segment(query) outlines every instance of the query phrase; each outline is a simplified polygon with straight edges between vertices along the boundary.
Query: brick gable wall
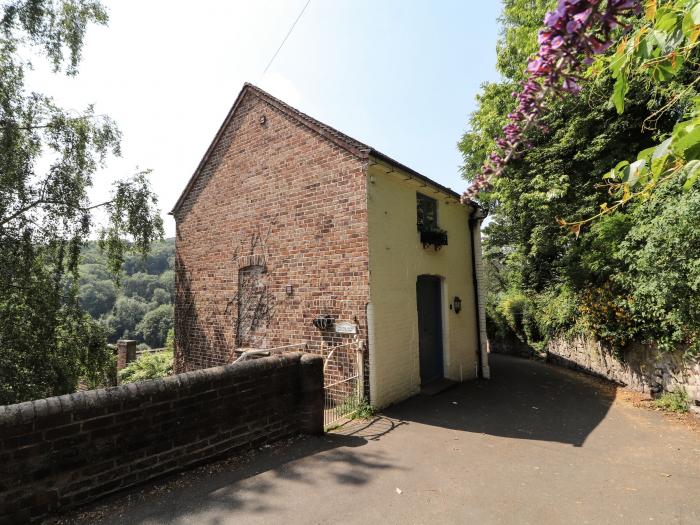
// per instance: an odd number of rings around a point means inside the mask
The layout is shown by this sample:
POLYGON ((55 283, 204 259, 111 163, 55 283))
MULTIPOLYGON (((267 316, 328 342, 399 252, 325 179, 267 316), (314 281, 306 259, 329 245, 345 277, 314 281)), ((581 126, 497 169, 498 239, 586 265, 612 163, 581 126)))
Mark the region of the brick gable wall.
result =
POLYGON ((366 182, 366 163, 281 112, 251 92, 241 100, 236 112, 175 215, 177 227, 176 242, 176 303, 175 307, 177 372, 230 363, 240 330, 236 329, 243 292, 238 289, 240 268, 263 266, 263 273, 254 272, 256 283, 252 306, 242 310, 253 311, 259 306, 264 318, 244 335, 243 346, 270 347, 307 342, 317 349, 324 343, 331 345, 346 342, 349 337, 320 330, 313 325, 313 319, 324 314, 358 324, 358 338, 363 341, 366 336, 365 308, 369 298, 366 182))

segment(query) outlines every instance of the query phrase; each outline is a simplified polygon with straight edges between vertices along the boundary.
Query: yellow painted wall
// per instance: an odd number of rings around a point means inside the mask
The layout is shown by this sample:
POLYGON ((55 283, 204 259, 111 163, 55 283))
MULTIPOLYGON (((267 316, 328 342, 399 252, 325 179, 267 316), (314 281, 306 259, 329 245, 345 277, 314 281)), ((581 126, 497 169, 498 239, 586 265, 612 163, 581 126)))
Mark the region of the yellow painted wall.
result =
POLYGON ((458 199, 418 182, 399 172, 386 173, 390 168, 382 164, 370 163, 368 170, 368 204, 370 291, 369 320, 371 324, 369 336, 370 384, 371 403, 378 407, 383 407, 417 393, 420 387, 416 285, 417 276, 423 274, 442 276, 443 322, 443 337, 445 376, 454 380, 474 378, 476 374, 476 351, 477 345, 470 235, 468 221, 470 208, 459 203, 458 199), (416 194, 417 190, 438 200, 438 225, 448 233, 448 245, 436 251, 431 247, 423 249, 417 229, 416 194), (455 296, 462 298, 462 310, 458 315, 447 307, 455 296))

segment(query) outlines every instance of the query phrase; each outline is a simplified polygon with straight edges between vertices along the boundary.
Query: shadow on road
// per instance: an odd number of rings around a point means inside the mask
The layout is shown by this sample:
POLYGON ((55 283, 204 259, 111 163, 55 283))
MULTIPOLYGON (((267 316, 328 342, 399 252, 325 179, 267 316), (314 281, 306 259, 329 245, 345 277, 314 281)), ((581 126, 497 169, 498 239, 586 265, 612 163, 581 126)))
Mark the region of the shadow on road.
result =
POLYGON ((577 447, 582 446, 588 436, 605 417, 615 398, 616 387, 599 384, 581 375, 538 362, 515 357, 491 354, 490 359, 492 379, 466 382, 433 397, 419 396, 390 408, 385 411, 386 416, 402 421, 419 423, 464 431, 511 438, 550 441, 570 444, 577 447))
POLYGON ((519 358, 492 355, 490 359, 493 379, 469 381, 435 396, 418 396, 390 408, 381 415, 366 421, 352 421, 332 433, 319 437, 305 437, 257 453, 243 461, 236 459, 219 461, 121 495, 82 514, 78 519, 70 518, 59 523, 196 524, 220 525, 223 516, 271 516, 288 512, 304 514, 304 501, 313 499, 310 494, 328 494, 372 485, 376 478, 387 479, 386 472, 410 470, 417 457, 401 458, 402 451, 394 445, 379 445, 385 436, 401 426, 412 426, 412 440, 431 439, 416 423, 467 432, 519 439, 559 442, 579 447, 605 417, 615 398, 616 389, 570 371, 519 358))
MULTIPOLYGON (((219 525, 219 517, 235 512, 262 513, 277 511, 276 502, 292 498, 288 493, 291 481, 299 495, 319 488, 318 472, 330 474, 330 483, 339 486, 361 486, 370 482, 377 471, 399 468, 381 453, 373 453, 361 450, 362 444, 392 430, 396 423, 380 417, 369 425, 373 430, 362 431, 357 428, 346 435, 333 433, 318 437, 304 437, 290 443, 254 454, 247 461, 225 460, 208 465, 147 485, 138 492, 134 489, 99 505, 80 515, 73 514, 58 523, 82 523, 123 524, 127 518, 129 524, 179 524, 190 523, 219 525), (296 461, 306 457, 304 462, 296 461)), ((323 483, 329 482, 327 475, 323 483)))

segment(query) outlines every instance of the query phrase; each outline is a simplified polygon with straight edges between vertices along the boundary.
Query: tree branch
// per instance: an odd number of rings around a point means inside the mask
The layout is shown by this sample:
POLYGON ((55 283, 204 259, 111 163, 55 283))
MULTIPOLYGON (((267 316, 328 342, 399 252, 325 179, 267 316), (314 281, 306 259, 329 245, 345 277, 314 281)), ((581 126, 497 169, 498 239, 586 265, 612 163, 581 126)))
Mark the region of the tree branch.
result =
POLYGON ((18 210, 8 217, 4 218, 0 221, 0 227, 4 226, 8 223, 36 207, 44 204, 65 206, 85 212, 88 211, 111 204, 113 200, 106 201, 101 203, 85 207, 83 206, 74 206, 66 202, 40 198, 31 202, 18 210))

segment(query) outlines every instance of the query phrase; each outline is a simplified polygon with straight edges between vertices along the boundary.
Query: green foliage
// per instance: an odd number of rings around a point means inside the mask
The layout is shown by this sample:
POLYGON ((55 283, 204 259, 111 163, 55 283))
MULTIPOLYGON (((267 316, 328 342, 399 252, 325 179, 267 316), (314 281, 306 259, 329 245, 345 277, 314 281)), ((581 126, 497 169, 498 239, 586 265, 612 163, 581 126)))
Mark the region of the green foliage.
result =
POLYGON ((679 180, 658 190, 649 200, 636 206, 629 213, 634 224, 617 248, 616 257, 623 262, 625 270, 612 276, 611 281, 627 291, 625 307, 635 322, 635 334, 637 339, 655 342, 663 351, 681 347, 691 354, 700 354, 700 229, 698 223, 700 216, 700 188, 696 187, 689 191, 683 191, 679 180))
POLYGON ((123 267, 125 275, 117 286, 108 270, 107 254, 101 253, 96 242, 89 242, 81 254, 79 289, 79 296, 82 307, 104 326, 110 343, 122 338, 132 338, 149 341, 153 346, 160 347, 165 339, 162 333, 162 326, 172 325, 172 318, 166 319, 163 313, 166 309, 161 309, 158 316, 153 316, 139 329, 139 325, 147 314, 161 306, 167 306, 172 317, 172 296, 174 284, 174 274, 170 267, 173 261, 174 249, 174 239, 168 239, 155 243, 152 248, 153 252, 144 258, 137 254, 127 256, 123 267), (159 274, 151 274, 146 271, 163 271, 159 274), (149 338, 145 339, 144 333, 150 333, 149 338))
POLYGON ((154 348, 164 347, 168 333, 173 328, 173 307, 169 304, 164 304, 154 309, 147 312, 136 326, 136 334, 142 337, 147 344, 154 348))
POLYGON ((92 282, 88 282, 80 286, 79 291, 79 299, 82 307, 93 316, 98 317, 110 311, 113 307, 116 300, 117 292, 113 282, 109 281, 96 281, 92 282))
POLYGON ((94 231, 91 212, 98 207, 107 208, 109 226, 103 233, 114 245, 107 247, 108 260, 114 262, 131 246, 143 254, 162 233, 162 223, 156 207, 156 200, 143 173, 116 183, 112 200, 94 205, 89 199, 94 177, 110 154, 119 154, 120 132, 110 117, 99 115, 91 105, 80 112, 62 109, 50 97, 25 89, 25 72, 32 66, 21 54, 32 50, 48 59, 56 73, 77 74, 86 29, 92 24, 106 24, 107 13, 99 2, 88 0, 7 0, 0 4, 0 174, 0 355, 0 403, 11 403, 74 391, 81 376, 93 383, 104 375, 110 356, 106 349, 104 329, 84 313, 80 300, 97 314, 107 310, 114 297, 108 286, 93 285, 79 293, 79 265, 81 249, 94 231))
POLYGON ((162 288, 157 288, 153 290, 153 294, 151 299, 151 303, 157 306, 163 305, 170 304, 171 300, 171 296, 169 292, 162 288))
POLYGON ((544 14, 552 8, 556 2, 549 0, 504 0, 502 13, 499 18, 502 28, 501 38, 497 45, 497 68, 505 78, 520 81, 525 78, 523 65, 529 57, 538 51, 537 40, 532 38, 532 34, 537 32, 542 26, 544 14))
POLYGON ((174 251, 173 240, 171 239, 163 242, 159 242, 153 245, 147 257, 127 257, 124 263, 123 268, 124 273, 128 275, 139 273, 154 275, 161 275, 168 270, 172 270, 174 262, 174 251))
POLYGON ((145 353, 137 359, 129 364, 123 369, 119 371, 118 375, 120 383, 131 383, 141 381, 166 377, 172 374, 173 370, 173 353, 166 351, 162 352, 145 353))
MULTIPOLYGON (((81 313, 77 306, 61 305, 57 307, 43 296, 26 297, 16 293, 2 294, 0 301, 0 325, 3 329, 0 350, 0 404, 9 404, 31 399, 48 397, 74 391, 79 381, 83 378, 89 385, 100 384, 111 364, 111 351, 107 348, 103 328, 88 316, 81 313), (50 348, 53 352, 48 356, 40 349, 50 348)), ((36 288, 43 291, 41 285, 36 288)))
MULTIPOLYGON (((668 0, 664 2, 647 0, 644 20, 637 20, 635 28, 620 40, 614 53, 599 58, 588 71, 589 77, 610 76, 615 80, 609 100, 620 116, 627 111, 628 99, 634 90, 633 81, 645 83, 647 93, 656 91, 669 95, 668 103, 652 112, 644 123, 646 128, 656 131, 656 143, 639 151, 635 160, 628 160, 629 156, 621 156, 622 161, 612 164, 604 178, 615 201, 610 207, 605 203, 597 217, 618 209, 633 200, 647 199, 663 183, 681 178, 685 192, 694 185, 700 173, 700 97, 697 92, 700 25, 700 0, 668 0), (671 114, 674 120, 671 126, 658 126, 658 120, 666 114, 671 114)), ((578 233, 581 224, 573 223, 571 227, 578 233)))
POLYGON ((544 290, 535 297, 534 308, 531 313, 533 319, 537 324, 538 333, 543 335, 544 339, 556 334, 560 334, 570 331, 575 325, 575 320, 578 312, 579 302, 576 294, 570 286, 564 284, 550 288, 544 290))
MULTIPOLYGON (((673 79, 658 83, 653 73, 627 74, 623 113, 619 115, 609 96, 618 80, 614 68, 598 66, 586 80, 581 96, 549 101, 546 132, 534 133, 531 148, 518 160, 511 162, 491 193, 479 195, 492 212, 484 230, 484 252, 488 273, 487 326, 490 336, 512 337, 541 350, 552 336, 588 331, 619 349, 633 341, 656 344, 662 349, 680 348, 697 353, 700 332, 698 216, 698 185, 691 182, 700 170, 694 145, 696 110, 693 101, 698 95, 698 52, 695 46, 684 58, 684 67, 674 70, 673 79), (602 211, 599 220, 577 226, 578 238, 568 234, 558 224, 560 217, 573 222, 594 217, 602 211), (631 199, 635 183, 638 189, 651 182, 655 187, 642 199, 631 199), (617 163, 632 151, 641 151, 638 164, 617 163), (610 197, 629 203, 612 214, 608 213, 610 197), (597 174, 609 172, 614 165, 619 166, 603 185, 597 174), (675 169, 680 176, 665 179, 675 169)), ((504 3, 503 34, 498 49, 498 66, 505 79, 485 86, 478 98, 479 108, 470 116, 470 127, 459 144, 464 159, 463 170, 467 179, 480 168, 514 102, 510 94, 525 67, 525 56, 536 44, 536 34, 545 11, 556 3, 510 0, 504 3)), ((633 31, 649 25, 650 21, 639 21, 633 31)))
POLYGON ((368 419, 374 416, 376 412, 376 410, 364 397, 358 401, 357 396, 351 395, 336 407, 337 413, 344 414, 348 414, 348 418, 352 420, 359 419, 368 419))
POLYGON ((372 418, 376 414, 376 410, 373 406, 369 404, 367 400, 363 398, 361 402, 357 406, 357 407, 352 415, 352 419, 368 419, 372 418))
POLYGON ((147 302, 151 301, 154 290, 160 285, 158 275, 151 275, 139 272, 125 278, 122 284, 123 293, 128 297, 138 297, 147 302))
POLYGON ((175 339, 174 332, 174 328, 170 328, 168 331, 165 344, 165 348, 170 352, 174 352, 174 343, 175 339))
POLYGON ((500 300, 497 305, 497 311, 500 316, 507 324, 510 329, 517 333, 523 331, 524 325, 524 320, 527 316, 527 311, 530 307, 527 296, 517 291, 510 291, 502 293, 499 298, 500 300))
POLYGON ((163 224, 157 207, 157 196, 150 191, 147 175, 151 172, 147 171, 138 173, 131 179, 116 182, 112 197, 105 205, 109 214, 109 226, 100 230, 100 248, 106 252, 110 272, 118 278, 129 250, 135 250, 144 257, 148 254, 155 239, 163 238, 163 224), (132 243, 127 243, 123 240, 130 237, 134 239, 132 243))
POLYGON ((110 314, 103 319, 104 324, 110 335, 111 342, 115 342, 118 338, 136 338, 137 334, 137 325, 145 315, 149 308, 147 303, 137 298, 133 298, 121 296, 116 302, 114 308, 110 314))
POLYGON ((683 413, 689 411, 690 399, 687 393, 683 388, 675 391, 662 393, 660 397, 653 401, 655 407, 666 411, 683 413))
POLYGON ((497 69, 504 79, 500 82, 483 84, 481 93, 477 95, 478 109, 469 116, 469 130, 463 135, 458 146, 464 157, 462 169, 465 179, 471 180, 472 175, 480 171, 488 154, 494 151, 494 138, 500 135, 508 113, 512 111, 516 103, 512 94, 524 79, 525 65, 528 57, 538 49, 536 38, 546 12, 554 7, 556 0, 504 0, 502 13, 499 19, 502 28, 501 37, 497 44, 497 69))

